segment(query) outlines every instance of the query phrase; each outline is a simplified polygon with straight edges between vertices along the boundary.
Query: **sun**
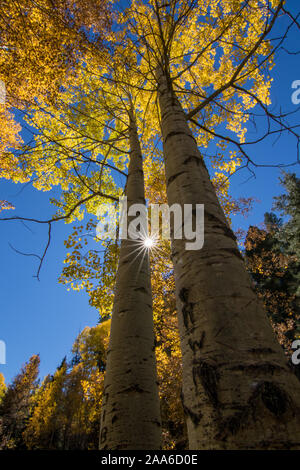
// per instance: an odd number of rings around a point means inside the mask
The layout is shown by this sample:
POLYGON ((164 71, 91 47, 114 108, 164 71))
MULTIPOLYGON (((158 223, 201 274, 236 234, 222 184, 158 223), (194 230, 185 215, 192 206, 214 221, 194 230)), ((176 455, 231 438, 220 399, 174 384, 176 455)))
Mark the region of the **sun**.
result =
POLYGON ((143 242, 143 243, 145 247, 145 248, 149 249, 153 248, 155 244, 155 240, 149 237, 146 237, 143 242))

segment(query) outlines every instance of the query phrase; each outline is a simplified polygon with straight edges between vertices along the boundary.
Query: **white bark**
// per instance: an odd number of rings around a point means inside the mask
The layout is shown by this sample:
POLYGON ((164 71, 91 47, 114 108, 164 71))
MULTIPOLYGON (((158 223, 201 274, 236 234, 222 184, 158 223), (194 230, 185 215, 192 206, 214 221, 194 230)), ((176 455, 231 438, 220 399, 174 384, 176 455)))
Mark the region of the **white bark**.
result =
POLYGON ((204 247, 197 251, 185 251, 185 240, 172 240, 172 247, 183 361, 183 404, 185 412, 191 449, 292 449, 300 447, 299 407, 300 403, 300 383, 288 367, 284 354, 275 337, 265 312, 254 291, 232 232, 217 198, 206 168, 181 106, 163 74, 158 74, 158 92, 161 114, 168 201, 169 205, 176 204, 205 204, 205 236, 204 247))
MULTIPOLYGON (((112 450, 148 450, 161 448, 161 429, 160 408, 156 370, 151 285, 148 253, 136 251, 137 243, 131 240, 124 239, 121 243, 119 264, 117 274, 114 304, 111 323, 110 341, 108 350, 102 409, 100 436, 100 448, 112 450)), ((126 190, 128 201, 128 209, 135 203, 145 204, 144 191, 144 182, 141 150, 135 123, 131 121, 130 134, 130 160, 126 190)))

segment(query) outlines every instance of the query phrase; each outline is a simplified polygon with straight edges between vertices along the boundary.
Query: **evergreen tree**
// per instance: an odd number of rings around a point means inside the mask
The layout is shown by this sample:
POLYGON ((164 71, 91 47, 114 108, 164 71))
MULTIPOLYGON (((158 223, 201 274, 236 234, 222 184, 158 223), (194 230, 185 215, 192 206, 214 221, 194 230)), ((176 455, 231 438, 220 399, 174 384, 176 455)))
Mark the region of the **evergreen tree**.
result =
MULTIPOLYGON (((287 222, 281 226, 276 235, 276 237, 285 249, 286 253, 292 258, 289 266, 289 270, 291 278, 289 285, 289 291, 295 295, 295 309, 297 314, 300 315, 300 232, 300 178, 297 177, 295 173, 291 173, 283 172, 283 177, 279 179, 286 191, 286 193, 274 198, 275 201, 273 209, 278 210, 282 216, 288 217, 287 222)), ((300 336, 300 329, 298 329, 297 335, 300 336)))
POLYGON ((264 304, 280 342, 289 354, 292 341, 300 336, 300 302, 300 290, 299 286, 300 276, 300 181, 295 174, 285 173, 280 180, 287 192, 275 198, 273 209, 278 210, 282 216, 289 217, 285 222, 273 212, 267 212, 264 219, 265 229, 251 226, 248 231, 245 243, 245 256, 247 267, 254 282, 256 291, 264 304))

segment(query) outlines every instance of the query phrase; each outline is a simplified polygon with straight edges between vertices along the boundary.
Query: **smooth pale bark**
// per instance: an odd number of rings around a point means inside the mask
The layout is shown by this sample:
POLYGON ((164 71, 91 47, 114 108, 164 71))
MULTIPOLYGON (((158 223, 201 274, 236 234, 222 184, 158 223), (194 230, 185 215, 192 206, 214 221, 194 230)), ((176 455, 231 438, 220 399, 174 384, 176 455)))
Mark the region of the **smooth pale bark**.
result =
MULTIPOLYGON (((121 243, 119 264, 117 273, 114 304, 112 317, 103 396, 99 447, 103 449, 116 450, 148 450, 161 448, 161 429, 160 408, 156 370, 151 284, 148 252, 135 250, 142 245, 136 241, 124 239, 121 243)), ((141 150, 135 123, 131 119, 130 134, 130 159, 126 190, 128 209, 133 203, 145 204, 143 166, 141 150)))
POLYGON ((235 237, 227 222, 212 185, 206 168, 181 106, 164 75, 158 73, 158 91, 161 114, 168 204, 205 204, 205 236, 204 247, 197 251, 186 251, 185 240, 172 240, 172 253, 175 275, 177 303, 183 358, 183 403, 187 423, 190 449, 294 449, 300 446, 300 422, 299 418, 300 386, 298 379, 290 370, 283 352, 275 337, 262 305, 256 295, 237 246, 235 237))

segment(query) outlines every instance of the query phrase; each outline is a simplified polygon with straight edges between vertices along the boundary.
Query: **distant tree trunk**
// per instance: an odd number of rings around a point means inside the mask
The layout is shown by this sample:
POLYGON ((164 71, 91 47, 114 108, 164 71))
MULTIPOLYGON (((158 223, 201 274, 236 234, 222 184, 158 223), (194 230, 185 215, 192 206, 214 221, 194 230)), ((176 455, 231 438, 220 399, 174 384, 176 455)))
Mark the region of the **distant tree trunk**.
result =
MULTIPOLYGON (((154 342, 154 335, 150 270, 148 252, 137 250, 138 245, 136 241, 124 238, 121 242, 119 266, 117 273, 114 304, 111 323, 110 341, 108 351, 101 418, 100 441, 100 449, 144 450, 161 449, 161 425, 154 342)), ((143 166, 141 150, 136 125, 131 117, 130 130, 130 160, 126 190, 128 209, 133 203, 145 204, 143 166)))
POLYGON ((197 251, 186 251, 185 240, 172 239, 172 256, 174 265, 179 322, 183 359, 183 403, 187 423, 190 449, 292 449, 300 447, 300 426, 299 421, 300 383, 288 367, 284 354, 273 332, 264 310, 254 291, 242 257, 238 249, 235 237, 228 224, 213 187, 202 157, 187 122, 185 114, 165 74, 157 71, 158 93, 161 115, 168 203, 191 204, 205 204, 205 234, 204 247, 197 251))

